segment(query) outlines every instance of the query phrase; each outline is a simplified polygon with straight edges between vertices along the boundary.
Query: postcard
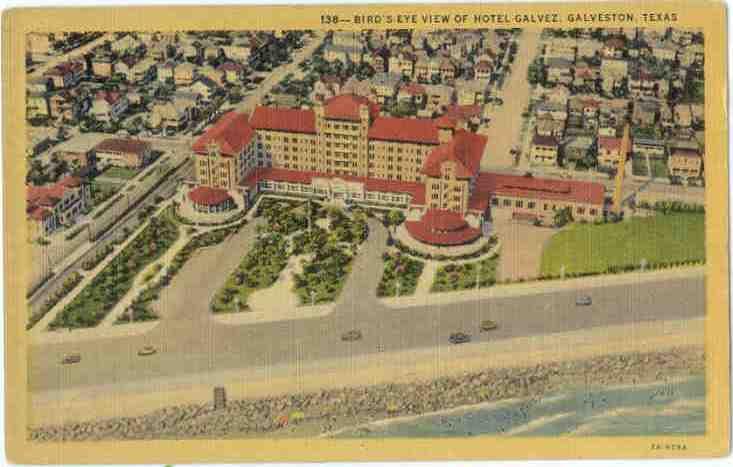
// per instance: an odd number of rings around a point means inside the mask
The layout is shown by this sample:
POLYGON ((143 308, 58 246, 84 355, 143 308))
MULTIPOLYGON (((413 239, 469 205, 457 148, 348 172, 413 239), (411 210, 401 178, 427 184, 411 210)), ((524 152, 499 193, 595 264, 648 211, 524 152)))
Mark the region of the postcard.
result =
POLYGON ((110 8, 12 9, 3 14, 6 377, 7 445, 10 461, 25 463, 103 463, 713 457, 728 454, 730 432, 726 10, 715 2, 564 3, 529 4, 254 6, 145 6, 110 8))

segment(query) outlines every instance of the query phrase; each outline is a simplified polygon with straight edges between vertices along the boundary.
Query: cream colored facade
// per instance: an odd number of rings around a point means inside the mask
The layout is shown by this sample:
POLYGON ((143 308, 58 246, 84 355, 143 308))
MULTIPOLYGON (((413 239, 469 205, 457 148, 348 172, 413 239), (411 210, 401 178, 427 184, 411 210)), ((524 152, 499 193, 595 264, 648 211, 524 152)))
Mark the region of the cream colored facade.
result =
POLYGON ((446 161, 441 164, 441 177, 426 177, 426 204, 431 208, 465 213, 468 207, 468 202, 470 195, 470 182, 469 180, 456 177, 456 163, 452 161, 446 161))
POLYGON ((243 178, 253 169, 257 166, 256 147, 254 141, 249 144, 235 157, 221 154, 216 144, 210 144, 207 148, 207 154, 197 154, 195 158, 196 164, 196 173, 199 184, 207 186, 229 190, 235 189, 243 178))

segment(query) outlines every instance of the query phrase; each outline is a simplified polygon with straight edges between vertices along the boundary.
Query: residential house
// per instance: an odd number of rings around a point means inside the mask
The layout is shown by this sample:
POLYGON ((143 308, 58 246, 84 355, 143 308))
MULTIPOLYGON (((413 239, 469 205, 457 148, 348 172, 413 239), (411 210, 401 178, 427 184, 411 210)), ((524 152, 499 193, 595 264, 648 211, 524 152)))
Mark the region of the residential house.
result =
POLYGON ((403 51, 389 57, 388 64, 388 71, 393 74, 398 74, 408 78, 412 78, 414 71, 414 66, 416 58, 412 53, 403 51))
POLYGON ((44 92, 28 92, 26 96, 26 118, 29 119, 44 118, 50 116, 48 101, 44 92))
POLYGON ((633 154, 654 159, 666 159, 666 147, 664 141, 648 138, 633 138, 632 149, 633 154))
POLYGON ((340 94, 341 89, 344 84, 343 80, 338 75, 322 75, 314 84, 312 92, 310 96, 310 100, 326 100, 340 94))
POLYGON ((489 86, 488 81, 476 79, 472 80, 464 80, 460 79, 455 81, 456 97, 457 105, 481 105, 485 103, 489 86))
POLYGON ((544 165, 557 165, 558 161, 558 155, 559 145, 557 139, 551 136, 535 135, 532 140, 530 148, 530 161, 535 164, 544 165))
POLYGON ((397 95, 397 102, 410 102, 419 108, 423 108, 425 106, 427 99, 427 94, 424 86, 414 82, 405 85, 401 87, 397 95))
POLYGON ((576 40, 571 38, 554 38, 545 45, 544 54, 544 64, 549 65, 550 61, 554 59, 561 59, 571 63, 575 61, 576 55, 576 40))
POLYGON ((573 65, 571 61, 561 58, 551 58, 546 60, 547 74, 547 81, 550 83, 555 83, 569 85, 573 80, 573 70, 572 72, 573 65))
POLYGON ((577 59, 584 59, 596 57, 599 54, 603 47, 603 43, 599 41, 592 39, 580 39, 576 42, 577 50, 577 59))
POLYGON ((28 238, 33 239, 49 235, 61 226, 73 224, 90 204, 91 194, 89 186, 76 177, 68 176, 53 184, 41 186, 28 185, 26 189, 26 212, 28 223, 28 238))
POLYGON ((659 109, 659 101, 648 99, 646 100, 639 100, 635 102, 632 115, 632 123, 637 126, 646 127, 654 126, 657 120, 659 109))
POLYGON ((141 168, 149 163, 151 156, 151 147, 150 143, 135 139, 129 138, 110 138, 102 141, 95 146, 92 150, 97 163, 101 166, 113 166, 137 169, 141 168))
POLYGON ((92 103, 91 112, 96 120, 104 122, 117 121, 127 109, 129 105, 127 97, 119 92, 113 91, 98 91, 92 103))
POLYGON ((188 86, 192 84, 195 77, 196 67, 192 64, 185 62, 175 66, 173 72, 173 76, 174 82, 176 86, 188 86))
POLYGON ((159 82, 165 83, 170 81, 175 82, 174 75, 176 64, 174 61, 169 61, 157 67, 157 78, 159 82))
POLYGON ((426 110, 428 113, 441 112, 452 103, 454 94, 454 88, 450 86, 439 84, 425 84, 423 86, 426 92, 427 100, 426 110))
POLYGON ((562 138, 565 130, 565 120, 555 120, 548 116, 538 117, 536 121, 536 133, 540 136, 550 136, 558 139, 562 138))
POLYGON ((689 145, 679 145, 671 142, 669 157, 667 163, 669 174, 686 180, 690 178, 702 177, 703 167, 703 156, 698 149, 689 145))
POLYGON ((106 78, 112 77, 116 71, 116 66, 117 60, 115 56, 105 53, 98 53, 91 58, 92 73, 97 77, 106 78))
POLYGON ((54 89, 68 88, 77 85, 83 74, 85 69, 84 64, 78 61, 68 61, 59 64, 48 70, 43 75, 50 80, 54 89))
POLYGON ((678 104, 674 106, 674 122, 677 127, 682 128, 688 128, 692 126, 693 119, 692 118, 692 108, 690 104, 678 104))
POLYGON ((223 76, 226 82, 234 84, 240 82, 244 72, 244 67, 240 64, 232 61, 228 61, 220 65, 217 69, 223 76))
POLYGON ((481 80, 489 80, 491 77, 493 71, 493 67, 489 61, 485 60, 480 60, 482 61, 477 62, 473 68, 474 78, 481 80))
POLYGON ((659 60, 668 61, 674 61, 677 56, 677 46, 670 41, 655 41, 648 44, 653 56, 659 60))
POLYGON ((603 58, 618 59, 623 58, 624 52, 626 49, 626 45, 624 37, 615 36, 617 37, 612 37, 606 40, 601 50, 601 55, 603 58))
POLYGON ((339 61, 345 64, 349 62, 357 64, 361 63, 363 58, 363 46, 355 47, 347 47, 329 44, 324 47, 323 56, 326 61, 331 63, 332 62, 339 61))
POLYGON ((129 34, 128 34, 111 43, 110 49, 120 55, 131 54, 137 54, 143 46, 142 42, 136 38, 129 34))
POLYGON ((377 99, 377 103, 384 104, 392 102, 396 94, 403 75, 392 73, 377 73, 370 79, 373 92, 377 99))
POLYGON ((610 169, 617 169, 621 157, 622 145, 622 139, 617 137, 599 136, 597 140, 598 145, 597 162, 599 168, 610 169))
POLYGON ((200 96, 178 91, 174 96, 171 101, 158 102, 154 103, 149 114, 148 123, 152 128, 160 129, 164 131, 178 131, 184 129, 195 115, 197 107, 201 105, 200 96))

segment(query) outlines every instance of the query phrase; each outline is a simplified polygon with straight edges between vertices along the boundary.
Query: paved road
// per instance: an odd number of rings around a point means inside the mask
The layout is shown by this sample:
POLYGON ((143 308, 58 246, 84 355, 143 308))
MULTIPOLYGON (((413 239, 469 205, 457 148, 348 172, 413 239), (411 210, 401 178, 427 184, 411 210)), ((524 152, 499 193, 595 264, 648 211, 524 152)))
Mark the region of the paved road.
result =
MULTIPOLYGON (((592 289, 593 305, 589 307, 575 307, 576 292, 549 293, 511 298, 495 298, 453 305, 431 305, 400 310, 385 307, 373 296, 381 266, 379 255, 386 234, 382 228, 372 224, 372 233, 333 313, 324 317, 291 321, 237 326, 220 324, 211 319, 208 309, 210 293, 165 294, 166 316, 157 327, 145 335, 114 339, 62 344, 39 344, 30 347, 29 376, 31 391, 77 388, 124 382, 139 382, 155 388, 157 378, 191 375, 205 381, 207 374, 215 371, 263 367, 300 361, 312 362, 337 357, 424 348, 446 345, 450 333, 458 331, 467 332, 482 340, 489 337, 476 332, 481 319, 492 319, 500 323, 500 328, 490 334, 492 339, 539 335, 609 325, 656 320, 672 320, 698 317, 704 314, 704 278, 681 279, 592 289), (77 365, 64 366, 57 364, 63 354, 72 350, 82 353, 82 361, 77 365), (340 334, 351 329, 361 329, 364 339, 351 345, 340 341, 340 334), (160 349, 159 354, 143 359, 136 355, 137 350, 148 343, 160 349)), ((200 273, 202 263, 236 257, 229 242, 201 252, 184 267, 171 286, 189 273, 214 283, 214 278, 200 273)), ((240 234, 239 248, 252 240, 250 223, 240 234)))
POLYGON ((106 33, 98 38, 78 48, 72 50, 64 54, 54 56, 47 61, 35 68, 33 72, 28 75, 29 78, 34 78, 40 76, 48 70, 61 63, 72 59, 81 58, 87 53, 97 46, 101 45, 108 40, 113 40, 113 37, 111 33, 106 33))
POLYGON ((513 167, 513 157, 509 151, 520 142, 521 130, 523 120, 522 113, 528 104, 530 95, 530 85, 527 80, 527 69, 536 55, 540 35, 538 31, 524 29, 518 40, 518 50, 509 77, 499 94, 504 102, 492 116, 492 119, 485 133, 490 143, 482 160, 481 168, 485 170, 497 167, 513 167))

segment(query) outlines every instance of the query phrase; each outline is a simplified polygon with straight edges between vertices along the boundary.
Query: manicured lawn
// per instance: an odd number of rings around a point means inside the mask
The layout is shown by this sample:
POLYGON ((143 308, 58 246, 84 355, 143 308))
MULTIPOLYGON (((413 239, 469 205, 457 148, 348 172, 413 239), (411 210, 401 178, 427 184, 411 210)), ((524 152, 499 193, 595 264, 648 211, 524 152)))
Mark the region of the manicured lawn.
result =
POLYGON ((127 168, 122 167, 110 166, 99 175, 106 178, 115 178, 123 180, 128 180, 133 178, 138 174, 138 170, 127 168))
POLYGON ((150 219, 147 226, 76 296, 49 325, 50 329, 63 328, 95 327, 131 288, 135 277, 140 271, 163 255, 179 236, 178 226, 169 220, 169 216, 161 216, 150 219))
POLYGON ((676 262, 699 261, 705 259, 705 232, 704 225, 705 215, 701 213, 668 213, 645 218, 636 218, 619 223, 597 224, 573 224, 552 237, 543 252, 541 272, 545 276, 558 276, 563 265, 567 274, 606 273, 611 268, 621 268, 625 266, 638 266, 644 258, 650 267, 676 262))
POLYGON ((214 297, 212 304, 212 312, 219 313, 237 312, 246 309, 248 296, 254 291, 272 286, 277 280, 279 275, 287 264, 289 253, 288 240, 282 235, 275 233, 270 233, 257 240, 238 268, 231 274, 223 286, 214 297))
POLYGON ((399 293, 400 296, 410 295, 414 294, 419 279, 424 267, 424 263, 420 261, 404 256, 399 252, 390 254, 388 253, 383 254, 384 268, 383 275, 377 289, 377 296, 382 297, 391 297, 397 295, 397 285, 398 279, 400 284, 399 293))
POLYGON ((476 288, 477 276, 478 275, 479 288, 489 287, 496 283, 496 272, 499 259, 497 253, 490 257, 480 261, 458 264, 452 263, 441 267, 437 270, 431 292, 442 292, 471 289, 476 288))

